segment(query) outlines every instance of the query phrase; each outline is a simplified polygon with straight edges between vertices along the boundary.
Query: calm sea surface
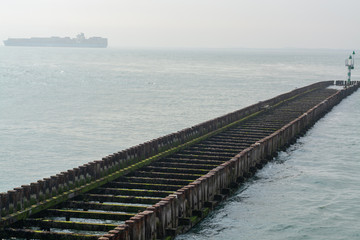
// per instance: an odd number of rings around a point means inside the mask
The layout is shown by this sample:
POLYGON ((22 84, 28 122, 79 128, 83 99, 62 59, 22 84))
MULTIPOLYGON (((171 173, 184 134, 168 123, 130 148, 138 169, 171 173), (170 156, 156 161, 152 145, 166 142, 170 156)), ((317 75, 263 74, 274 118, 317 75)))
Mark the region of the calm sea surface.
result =
MULTIPOLYGON (((185 128, 308 84, 323 80, 346 79, 344 60, 351 51, 335 50, 275 50, 201 49, 88 49, 0 47, 0 192, 59 173, 151 139, 185 128)), ((179 236, 178 239, 360 239, 360 91, 345 100, 315 125, 309 132, 287 151, 282 153, 242 187, 203 222, 186 235, 179 236)), ((355 68, 353 74, 354 80, 360 80, 360 75, 355 68)))

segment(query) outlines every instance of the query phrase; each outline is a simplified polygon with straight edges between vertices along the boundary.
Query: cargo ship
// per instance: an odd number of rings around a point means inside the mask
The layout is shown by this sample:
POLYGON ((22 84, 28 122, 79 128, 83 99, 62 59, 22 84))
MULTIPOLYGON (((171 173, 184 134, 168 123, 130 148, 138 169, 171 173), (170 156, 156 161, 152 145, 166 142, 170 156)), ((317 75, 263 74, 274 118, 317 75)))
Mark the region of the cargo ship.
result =
POLYGON ((56 37, 42 38, 38 37, 26 38, 9 38, 3 42, 5 46, 20 46, 41 47, 68 47, 91 48, 106 48, 108 44, 107 38, 98 37, 94 37, 86 38, 85 37, 84 33, 79 33, 76 38, 64 37, 56 37))

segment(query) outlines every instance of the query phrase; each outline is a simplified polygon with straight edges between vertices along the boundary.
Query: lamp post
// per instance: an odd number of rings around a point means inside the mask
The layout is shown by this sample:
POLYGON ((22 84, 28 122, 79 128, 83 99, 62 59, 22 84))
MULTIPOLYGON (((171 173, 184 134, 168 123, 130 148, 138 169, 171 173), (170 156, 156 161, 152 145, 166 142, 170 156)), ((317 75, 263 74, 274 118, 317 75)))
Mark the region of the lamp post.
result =
POLYGON ((345 60, 345 66, 349 67, 348 68, 348 77, 347 81, 346 86, 349 86, 351 83, 351 70, 354 69, 354 59, 355 51, 353 51, 352 55, 350 55, 348 59, 345 60))

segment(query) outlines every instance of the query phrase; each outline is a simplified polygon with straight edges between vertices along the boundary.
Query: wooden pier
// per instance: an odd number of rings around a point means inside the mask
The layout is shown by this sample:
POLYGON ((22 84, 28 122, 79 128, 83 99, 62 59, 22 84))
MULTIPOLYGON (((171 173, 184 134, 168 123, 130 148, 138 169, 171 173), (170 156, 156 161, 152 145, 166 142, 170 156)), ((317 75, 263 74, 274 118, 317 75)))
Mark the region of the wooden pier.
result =
MULTIPOLYGON (((327 81, 317 83, 292 91, 175 133, 164 136, 105 157, 101 160, 87 163, 79 167, 0 194, 0 239, 20 239, 73 240, 86 239, 97 240, 170 239, 188 230, 202 219, 221 201, 242 183, 276 155, 278 151, 283 150, 301 136, 320 118, 343 99, 358 89, 360 84, 355 82, 341 90, 329 87, 335 82, 327 81)), ((336 81, 337 85, 342 85, 343 81, 336 81)))

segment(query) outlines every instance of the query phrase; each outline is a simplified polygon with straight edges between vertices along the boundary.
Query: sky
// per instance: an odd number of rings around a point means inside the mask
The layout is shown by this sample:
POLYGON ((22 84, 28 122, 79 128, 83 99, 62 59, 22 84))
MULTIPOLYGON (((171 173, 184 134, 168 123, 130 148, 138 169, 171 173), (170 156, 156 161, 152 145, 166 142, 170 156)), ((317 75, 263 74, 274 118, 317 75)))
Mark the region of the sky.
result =
POLYGON ((33 37, 68 36, 73 37, 82 31, 88 37, 95 36, 108 37, 110 47, 201 48, 320 48, 343 49, 360 49, 360 0, 354 0, 60 0, 0 0, 0 40, 4 40, 10 37, 33 37))

